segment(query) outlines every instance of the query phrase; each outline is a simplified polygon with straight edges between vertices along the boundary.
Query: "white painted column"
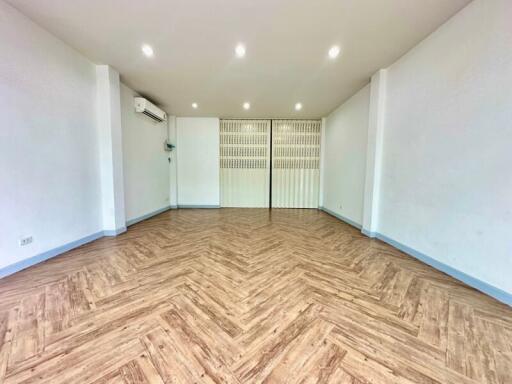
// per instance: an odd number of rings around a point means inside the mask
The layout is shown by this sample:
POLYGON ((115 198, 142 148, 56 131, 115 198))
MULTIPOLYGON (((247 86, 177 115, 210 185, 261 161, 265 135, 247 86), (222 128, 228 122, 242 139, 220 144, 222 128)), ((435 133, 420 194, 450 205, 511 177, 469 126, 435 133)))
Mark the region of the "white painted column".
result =
POLYGON ((382 153, 385 118, 386 90, 387 70, 382 69, 372 76, 371 82, 370 103, 368 135, 367 160, 364 197, 363 220, 362 232, 370 237, 374 237, 378 231, 379 205, 380 185, 382 162, 382 153))
POLYGON ((171 160, 169 169, 170 175, 169 179, 170 181, 169 189, 170 203, 171 208, 177 208, 178 201, 177 198, 177 140, 176 117, 174 116, 168 116, 168 137, 170 143, 176 146, 169 154, 171 160))
POLYGON ((325 138, 326 120, 325 116, 322 120, 321 126, 320 149, 320 173, 319 197, 318 202, 319 200, 319 208, 322 209, 324 204, 324 182, 325 172, 324 174, 325 166, 325 138))
POLYGON ((96 69, 97 89, 97 109, 101 184, 103 228, 105 236, 114 236, 127 230, 126 229, 124 194, 123 165, 120 96, 120 86, 119 73, 108 65, 98 65, 96 69))

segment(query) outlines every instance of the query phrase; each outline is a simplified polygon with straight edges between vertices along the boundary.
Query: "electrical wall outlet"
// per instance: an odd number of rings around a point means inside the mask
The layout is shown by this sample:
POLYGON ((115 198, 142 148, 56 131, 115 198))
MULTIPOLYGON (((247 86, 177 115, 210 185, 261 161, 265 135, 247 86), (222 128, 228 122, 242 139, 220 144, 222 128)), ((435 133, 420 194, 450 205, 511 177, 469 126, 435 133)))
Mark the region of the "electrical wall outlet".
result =
POLYGON ((21 246, 25 246, 33 242, 33 238, 34 237, 30 236, 28 237, 27 237, 20 239, 19 244, 21 246))

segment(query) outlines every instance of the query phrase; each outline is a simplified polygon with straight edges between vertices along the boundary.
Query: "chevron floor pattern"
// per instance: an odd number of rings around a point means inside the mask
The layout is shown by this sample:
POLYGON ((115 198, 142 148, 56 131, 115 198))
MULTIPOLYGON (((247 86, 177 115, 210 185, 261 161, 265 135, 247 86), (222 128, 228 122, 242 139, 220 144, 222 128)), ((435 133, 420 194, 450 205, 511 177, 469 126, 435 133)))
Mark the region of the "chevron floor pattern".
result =
POLYGON ((30 383, 336 383, 512 383, 512 309, 415 260, 379 241, 366 238, 353 228, 317 210, 219 209, 170 211, 131 227, 128 232, 116 238, 104 238, 4 279, 0 280, 0 383, 30 383))

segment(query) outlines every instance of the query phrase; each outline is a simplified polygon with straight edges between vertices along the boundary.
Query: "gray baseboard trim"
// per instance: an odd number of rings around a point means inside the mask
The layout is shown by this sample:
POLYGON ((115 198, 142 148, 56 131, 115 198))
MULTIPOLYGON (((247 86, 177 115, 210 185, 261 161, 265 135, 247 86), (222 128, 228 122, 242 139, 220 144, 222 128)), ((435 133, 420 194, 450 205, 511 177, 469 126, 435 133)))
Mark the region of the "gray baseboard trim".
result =
POLYGON ((127 231, 126 226, 113 230, 103 230, 79 239, 41 253, 0 269, 0 278, 2 278, 52 258, 88 243, 103 237, 113 237, 118 235, 127 231))
POLYGON ((71 250, 80 246, 98 239, 104 236, 104 232, 100 231, 90 235, 44 252, 29 258, 25 259, 1 269, 0 270, 0 278, 10 275, 34 265, 54 257, 71 250))
POLYGON ((171 205, 170 208, 173 209, 178 209, 178 206, 176 205, 171 205))
POLYGON ((213 209, 220 208, 220 205, 177 205, 178 209, 213 209))
POLYGON ((361 229, 362 227, 361 225, 356 222, 330 210, 327 208, 323 207, 319 207, 319 209, 336 218, 358 229, 361 229))
POLYGON ((172 206, 167 206, 162 208, 135 218, 131 219, 126 222, 127 227, 147 219, 152 217, 169 210, 172 209, 172 206))
POLYGON ((373 238, 377 237, 377 233, 376 232, 372 232, 367 230, 363 228, 361 231, 362 233, 368 237, 373 238))
POLYGON ((458 280, 463 282, 469 286, 494 298, 512 307, 512 293, 509 293, 467 274, 422 253, 391 238, 379 233, 375 233, 376 238, 394 247, 428 265, 453 277, 458 280))
POLYGON ((103 236, 110 237, 114 237, 127 231, 127 227, 125 226, 112 230, 104 230, 103 232, 103 236))
POLYGON ((113 230, 103 230, 85 237, 52 249, 42 253, 20 261, 6 267, 0 269, 0 278, 5 277, 54 257, 71 250, 80 246, 98 239, 102 237, 112 237, 117 236, 127 231, 127 227, 136 223, 144 220, 164 212, 170 209, 185 208, 221 208, 217 205, 213 206, 210 205, 206 206, 202 205, 200 206, 193 205, 189 206, 169 206, 131 220, 127 221, 126 226, 113 230))
POLYGON ((336 218, 361 230, 363 234, 371 238, 376 238, 392 246, 426 264, 449 275, 473 288, 490 296, 512 307, 512 294, 504 291, 487 283, 454 268, 422 253, 397 241, 378 232, 372 232, 362 228, 362 226, 355 222, 324 207, 319 207, 319 209, 336 218))

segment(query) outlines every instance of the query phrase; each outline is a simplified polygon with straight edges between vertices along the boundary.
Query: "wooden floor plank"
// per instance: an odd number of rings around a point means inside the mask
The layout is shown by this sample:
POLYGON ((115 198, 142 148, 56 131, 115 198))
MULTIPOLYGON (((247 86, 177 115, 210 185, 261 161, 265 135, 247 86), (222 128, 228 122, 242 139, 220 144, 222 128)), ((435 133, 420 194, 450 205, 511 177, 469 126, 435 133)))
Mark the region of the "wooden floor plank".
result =
POLYGON ((512 380, 512 309, 383 243, 366 237, 357 230, 317 210, 220 209, 216 210, 174 210, 137 224, 116 238, 103 238, 16 274, 0 280, 0 383, 156 384, 181 383, 346 383, 509 384, 512 380))

